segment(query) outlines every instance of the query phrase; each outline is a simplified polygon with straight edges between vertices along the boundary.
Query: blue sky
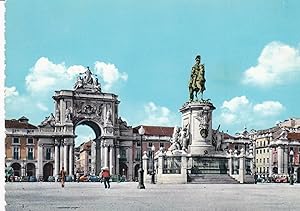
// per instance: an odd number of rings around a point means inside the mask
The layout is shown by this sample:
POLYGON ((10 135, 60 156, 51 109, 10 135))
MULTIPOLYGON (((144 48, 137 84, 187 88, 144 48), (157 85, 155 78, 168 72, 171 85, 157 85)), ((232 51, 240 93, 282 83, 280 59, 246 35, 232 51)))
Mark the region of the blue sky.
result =
MULTIPOLYGON (((273 126, 276 122, 300 116, 298 92, 299 94, 300 62, 299 46, 300 41, 299 14, 300 2, 295 0, 259 1, 236 1, 232 0, 214 1, 200 1, 196 0, 186 1, 173 0, 157 1, 94 1, 90 0, 64 1, 24 1, 8 0, 6 4, 6 94, 5 101, 6 119, 17 118, 26 115, 33 124, 38 124, 53 111, 52 97, 54 90, 72 89, 77 74, 87 65, 98 75, 104 91, 118 94, 120 101, 120 116, 133 126, 141 124, 174 126, 180 124, 181 116, 178 110, 188 99, 188 82, 195 55, 200 54, 206 69, 206 88, 203 98, 210 98, 217 109, 213 112, 213 127, 217 128, 220 123, 222 130, 233 134, 241 130, 246 126, 250 129, 264 129, 273 126)), ((83 128, 82 134, 87 133, 83 128)))

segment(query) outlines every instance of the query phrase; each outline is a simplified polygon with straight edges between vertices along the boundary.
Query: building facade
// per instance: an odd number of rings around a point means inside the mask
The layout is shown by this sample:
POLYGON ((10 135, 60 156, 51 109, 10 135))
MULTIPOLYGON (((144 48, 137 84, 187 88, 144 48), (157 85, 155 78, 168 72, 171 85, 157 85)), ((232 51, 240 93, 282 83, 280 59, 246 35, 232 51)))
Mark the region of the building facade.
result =
POLYGON ((23 116, 17 120, 15 119, 9 120, 5 120, 5 131, 6 135, 5 142, 5 156, 6 166, 11 166, 14 170, 14 175, 19 177, 26 176, 36 176, 37 162, 37 151, 38 137, 34 136, 38 129, 37 127, 29 123, 27 118, 23 116))

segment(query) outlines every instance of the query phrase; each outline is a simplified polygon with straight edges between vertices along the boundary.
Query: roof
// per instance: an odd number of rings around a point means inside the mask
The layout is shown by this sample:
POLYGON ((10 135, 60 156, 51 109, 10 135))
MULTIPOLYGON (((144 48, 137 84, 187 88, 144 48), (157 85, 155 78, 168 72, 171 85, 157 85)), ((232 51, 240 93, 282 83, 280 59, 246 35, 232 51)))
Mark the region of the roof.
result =
POLYGON ((26 129, 38 129, 37 127, 27 122, 23 122, 22 120, 24 119, 15 120, 17 119, 13 119, 11 120, 5 120, 5 128, 11 128, 26 129))
MULTIPOLYGON (((155 126, 147 126, 143 125, 143 127, 145 131, 145 135, 149 135, 164 136, 169 136, 171 137, 173 133, 174 127, 155 126)), ((138 129, 142 126, 138 126, 134 128, 133 129, 133 133, 137 133, 138 135, 138 129)))
POLYGON ((300 142, 300 133, 288 133, 288 134, 287 138, 290 140, 299 140, 300 142))

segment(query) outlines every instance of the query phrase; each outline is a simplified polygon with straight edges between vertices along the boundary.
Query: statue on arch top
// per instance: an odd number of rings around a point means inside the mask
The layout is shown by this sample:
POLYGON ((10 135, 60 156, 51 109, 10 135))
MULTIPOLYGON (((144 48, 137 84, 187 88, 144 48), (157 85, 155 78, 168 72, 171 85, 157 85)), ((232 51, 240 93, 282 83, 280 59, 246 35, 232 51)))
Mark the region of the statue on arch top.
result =
POLYGON ((198 100, 198 96, 197 95, 199 91, 201 94, 201 100, 203 100, 203 92, 206 90, 205 85, 206 80, 205 77, 205 71, 204 64, 201 64, 201 56, 199 55, 197 55, 195 59, 196 63, 195 64, 192 68, 189 84, 190 101, 193 101, 195 96, 198 100))
POLYGON ((91 91, 101 92, 101 86, 98 80, 98 79, 95 74, 93 74, 89 68, 88 66, 86 70, 84 73, 79 73, 79 76, 77 77, 77 81, 75 82, 74 87, 75 90, 79 89, 83 89, 91 91))

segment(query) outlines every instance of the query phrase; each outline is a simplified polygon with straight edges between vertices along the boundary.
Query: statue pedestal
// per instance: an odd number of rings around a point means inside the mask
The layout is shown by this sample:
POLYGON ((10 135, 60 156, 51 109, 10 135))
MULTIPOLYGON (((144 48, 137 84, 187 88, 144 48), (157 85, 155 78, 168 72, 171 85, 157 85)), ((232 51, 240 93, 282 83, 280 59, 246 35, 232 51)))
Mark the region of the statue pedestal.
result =
POLYGON ((198 102, 191 102, 184 104, 180 111, 182 114, 182 127, 186 127, 188 124, 189 131, 190 141, 188 149, 188 153, 192 155, 202 155, 213 154, 214 148, 212 145, 212 112, 215 108, 212 103, 205 101, 200 101, 198 102))

